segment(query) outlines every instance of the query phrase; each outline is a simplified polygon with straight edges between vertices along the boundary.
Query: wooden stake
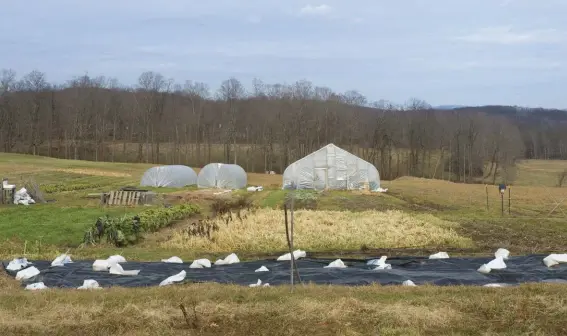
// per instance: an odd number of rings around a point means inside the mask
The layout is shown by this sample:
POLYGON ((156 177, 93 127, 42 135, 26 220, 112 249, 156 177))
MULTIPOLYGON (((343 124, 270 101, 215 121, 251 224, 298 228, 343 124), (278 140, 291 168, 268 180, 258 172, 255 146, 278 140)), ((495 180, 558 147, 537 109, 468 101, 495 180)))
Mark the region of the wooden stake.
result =
MULTIPOLYGON (((290 219, 291 217, 291 232, 290 239, 291 251, 295 250, 294 249, 293 241, 294 237, 294 199, 295 197, 293 195, 291 202, 290 219)), ((301 279, 295 258, 291 254, 293 262, 297 279, 299 283, 303 284, 301 279)))
POLYGON ((508 200, 508 212, 510 216, 511 212, 511 188, 508 188, 508 195, 509 193, 508 197, 509 195, 508 200))
POLYGON ((285 224, 286 238, 290 255, 290 268, 291 266, 290 273, 290 280, 291 290, 293 293, 294 279, 293 273, 294 259, 293 252, 291 247, 290 232, 288 222, 287 208, 287 204, 285 202, 284 205, 284 212, 285 224))

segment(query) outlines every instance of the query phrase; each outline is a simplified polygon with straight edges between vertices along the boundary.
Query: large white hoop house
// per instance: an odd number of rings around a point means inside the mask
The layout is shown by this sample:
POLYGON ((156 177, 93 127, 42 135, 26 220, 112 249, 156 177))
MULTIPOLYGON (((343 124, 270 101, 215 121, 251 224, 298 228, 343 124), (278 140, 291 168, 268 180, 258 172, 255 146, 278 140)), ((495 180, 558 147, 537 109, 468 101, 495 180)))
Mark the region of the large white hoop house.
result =
POLYGON ((174 187, 179 188, 187 186, 196 185, 197 183, 197 174, 192 168, 182 165, 169 165, 165 166, 160 166, 149 168, 144 174, 141 179, 140 186, 158 187, 174 187))
POLYGON ((327 189, 342 190, 349 190, 368 189, 376 192, 380 187, 380 178, 379 173, 375 166, 368 162, 332 144, 330 144, 291 164, 285 170, 283 176, 283 189, 306 189, 323 190, 327 189))
POLYGON ((211 163, 203 167, 199 172, 197 184, 199 188, 211 188, 234 189, 238 189, 245 188, 247 184, 247 174, 243 168, 238 165, 233 164, 211 163))

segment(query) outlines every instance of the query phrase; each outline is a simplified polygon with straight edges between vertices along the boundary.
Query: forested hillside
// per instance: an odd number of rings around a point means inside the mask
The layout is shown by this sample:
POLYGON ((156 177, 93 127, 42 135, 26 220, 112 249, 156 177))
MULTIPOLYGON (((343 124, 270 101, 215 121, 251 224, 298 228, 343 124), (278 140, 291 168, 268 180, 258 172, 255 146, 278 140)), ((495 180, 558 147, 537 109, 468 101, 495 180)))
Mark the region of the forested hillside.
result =
POLYGON ((494 177, 509 181, 513 180, 513 164, 518 158, 567 159, 567 112, 558 110, 528 109, 505 106, 491 106, 445 110, 433 110, 425 101, 410 99, 402 107, 383 101, 373 102, 355 91, 341 93, 303 81, 290 84, 266 84, 256 79, 248 92, 238 79, 229 78, 214 89, 198 82, 176 83, 155 72, 142 73, 136 86, 126 87, 111 78, 82 76, 71 79, 66 84, 51 84, 43 72, 35 71, 19 77, 10 69, 0 72, 0 142, 2 151, 25 153, 71 159, 187 164, 197 167, 214 161, 237 163, 249 171, 260 172, 271 170, 281 173, 289 163, 329 143, 333 143, 358 154, 378 167, 384 180, 406 175, 449 179, 466 182, 483 180, 497 182, 494 177))

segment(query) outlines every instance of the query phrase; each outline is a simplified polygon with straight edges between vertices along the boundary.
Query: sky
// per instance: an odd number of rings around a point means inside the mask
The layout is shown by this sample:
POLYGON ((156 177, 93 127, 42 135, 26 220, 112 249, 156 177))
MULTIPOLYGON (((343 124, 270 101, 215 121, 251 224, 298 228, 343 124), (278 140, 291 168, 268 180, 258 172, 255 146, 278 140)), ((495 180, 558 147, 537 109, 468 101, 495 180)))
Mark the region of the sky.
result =
POLYGON ((567 108, 567 0, 350 0, 310 0, 160 0, 32 0, 20 1, 0 0, 0 69, 14 69, 20 76, 35 69, 44 72, 50 82, 60 82, 82 75, 115 77, 123 84, 134 85, 143 71, 156 71, 180 83, 190 80, 204 82, 215 90, 225 78, 236 77, 249 89, 255 77, 269 83, 292 83, 298 80, 307 80, 318 86, 325 86, 339 92, 356 90, 375 101, 382 99, 401 104, 411 98, 423 99, 432 105, 481 105, 496 104, 535 107, 567 108))

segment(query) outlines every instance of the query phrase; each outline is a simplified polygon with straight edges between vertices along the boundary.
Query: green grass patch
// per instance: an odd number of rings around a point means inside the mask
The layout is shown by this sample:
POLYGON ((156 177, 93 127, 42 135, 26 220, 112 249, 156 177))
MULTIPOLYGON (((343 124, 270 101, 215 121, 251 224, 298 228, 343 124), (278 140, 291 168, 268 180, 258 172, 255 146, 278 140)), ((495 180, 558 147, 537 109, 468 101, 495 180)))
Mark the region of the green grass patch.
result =
POLYGON ((115 216, 134 213, 139 211, 139 209, 131 208, 111 208, 89 207, 62 207, 56 204, 38 204, 29 206, 5 206, 0 209, 0 239, 3 240, 40 241, 44 244, 48 245, 69 246, 78 246, 83 237, 84 231, 95 222, 97 218, 107 214, 115 216))

